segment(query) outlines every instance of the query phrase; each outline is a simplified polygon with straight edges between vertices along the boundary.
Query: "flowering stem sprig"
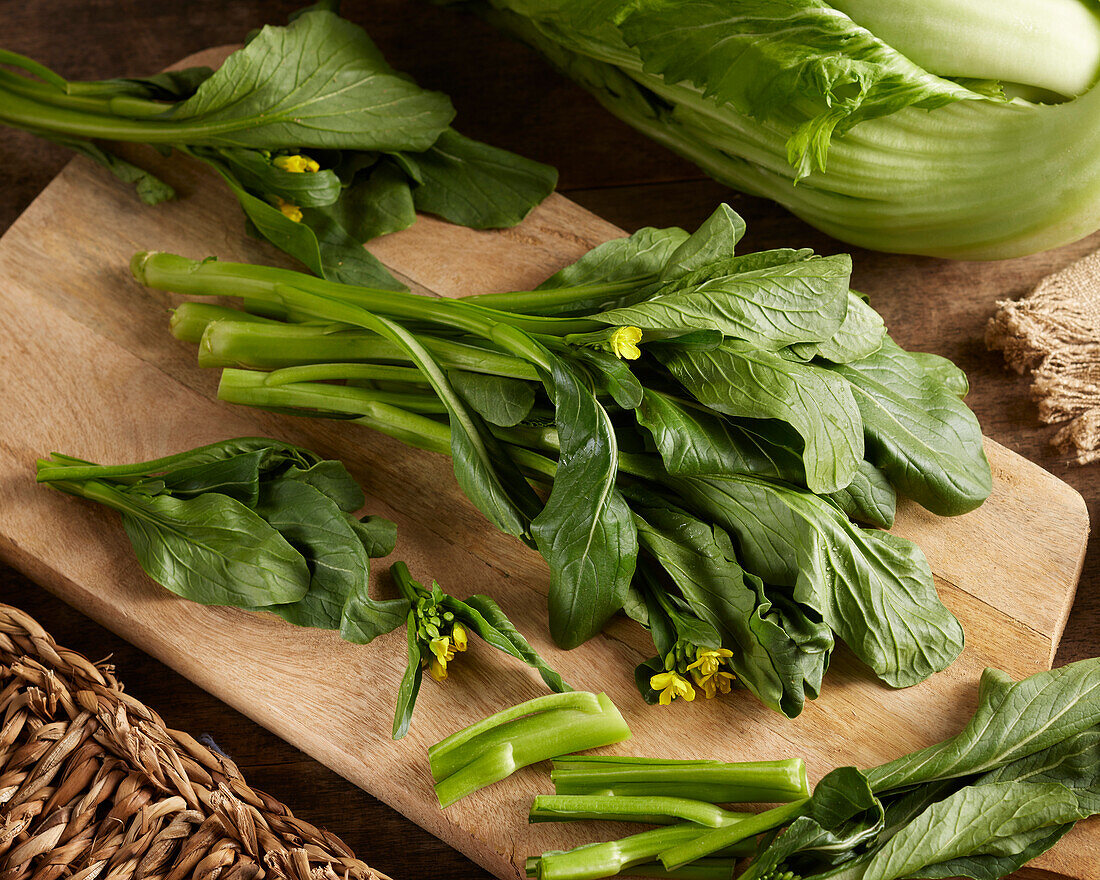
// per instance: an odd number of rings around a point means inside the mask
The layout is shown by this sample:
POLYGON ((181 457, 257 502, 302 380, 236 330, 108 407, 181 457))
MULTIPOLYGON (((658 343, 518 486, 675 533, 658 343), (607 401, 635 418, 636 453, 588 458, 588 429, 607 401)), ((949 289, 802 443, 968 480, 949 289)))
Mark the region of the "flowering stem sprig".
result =
POLYGON ((494 647, 523 661, 538 671, 544 682, 556 693, 572 690, 542 659, 516 629, 498 605, 489 596, 477 595, 461 600, 447 594, 433 581, 430 590, 413 579, 406 563, 398 562, 391 567, 391 576, 400 593, 410 603, 407 624, 408 664, 399 689, 393 728, 393 739, 399 739, 407 733, 425 669, 437 683, 446 680, 455 655, 467 651, 470 634, 475 634, 494 647))

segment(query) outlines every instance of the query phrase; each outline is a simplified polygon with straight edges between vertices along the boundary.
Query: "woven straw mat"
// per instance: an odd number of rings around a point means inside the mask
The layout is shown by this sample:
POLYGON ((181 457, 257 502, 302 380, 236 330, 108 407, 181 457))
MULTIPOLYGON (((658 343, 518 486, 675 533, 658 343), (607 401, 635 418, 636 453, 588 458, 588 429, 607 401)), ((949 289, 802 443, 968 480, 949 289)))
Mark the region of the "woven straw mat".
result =
POLYGON ((0 604, 0 880, 71 878, 75 880, 149 878, 153 880, 250 880, 258 878, 389 880, 360 861, 337 837, 298 819, 280 801, 250 788, 232 760, 209 750, 186 733, 168 729, 156 713, 124 692, 109 665, 92 663, 78 653, 60 647, 32 618, 12 607, 0 604))

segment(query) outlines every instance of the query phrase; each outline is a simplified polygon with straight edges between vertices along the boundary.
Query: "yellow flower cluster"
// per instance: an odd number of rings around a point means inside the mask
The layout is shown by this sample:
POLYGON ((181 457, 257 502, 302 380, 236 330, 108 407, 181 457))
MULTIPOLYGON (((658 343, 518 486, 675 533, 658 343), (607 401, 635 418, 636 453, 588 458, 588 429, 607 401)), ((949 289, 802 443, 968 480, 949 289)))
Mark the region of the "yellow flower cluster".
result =
POLYGON ((679 672, 672 670, 653 675, 650 679, 650 688, 660 692, 659 701, 660 705, 668 705, 677 698, 690 702, 694 700, 696 695, 696 688, 701 689, 706 699, 712 699, 719 693, 729 693, 735 676, 723 669, 733 652, 724 648, 716 649, 696 649, 696 660, 687 667, 686 672, 690 673, 691 680, 679 672))
POLYGON ((299 223, 303 220, 303 215, 301 210, 298 206, 286 201, 279 197, 276 197, 277 201, 277 206, 283 215, 295 222, 299 223))
POLYGON ((295 173, 312 172, 316 172, 320 170, 320 166, 317 161, 304 155, 297 154, 279 156, 272 160, 272 164, 276 167, 284 171, 295 173))
POLYGON ((454 659, 456 652, 466 652, 468 642, 466 632, 463 626, 456 622, 453 627, 450 635, 432 639, 428 645, 433 656, 428 667, 429 673, 434 680, 443 682, 447 677, 447 664, 454 659))

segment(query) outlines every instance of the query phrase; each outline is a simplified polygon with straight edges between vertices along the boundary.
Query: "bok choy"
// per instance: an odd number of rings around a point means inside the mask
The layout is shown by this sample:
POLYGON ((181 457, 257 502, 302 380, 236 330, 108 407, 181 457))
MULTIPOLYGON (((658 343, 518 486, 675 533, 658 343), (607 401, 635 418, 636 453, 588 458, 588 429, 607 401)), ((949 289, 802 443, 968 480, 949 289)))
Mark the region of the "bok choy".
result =
POLYGON ((774 199, 805 220, 841 240, 879 250, 972 259, 1000 259, 1051 248, 1085 236, 1100 226, 1100 156, 1094 141, 1100 122, 1100 7, 1092 0, 1015 0, 1003 3, 956 0, 881 2, 874 0, 613 0, 471 0, 481 14, 535 47, 619 117, 736 189, 774 199))

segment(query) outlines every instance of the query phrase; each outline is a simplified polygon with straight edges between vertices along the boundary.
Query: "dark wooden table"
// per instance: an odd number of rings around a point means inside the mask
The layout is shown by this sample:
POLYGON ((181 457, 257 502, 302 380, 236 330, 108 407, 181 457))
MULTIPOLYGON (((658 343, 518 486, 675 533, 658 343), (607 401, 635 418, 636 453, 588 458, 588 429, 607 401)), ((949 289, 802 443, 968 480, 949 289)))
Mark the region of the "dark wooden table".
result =
MULTIPOLYGON (((423 85, 448 91, 458 109, 457 126, 464 132, 558 166, 562 190, 578 202, 629 231, 645 225, 694 227, 722 200, 730 201, 749 221, 749 246, 810 245, 823 252, 846 250, 767 202, 734 194, 610 117, 585 93, 559 77, 534 54, 467 15, 415 1, 346 2, 343 14, 365 26, 394 65, 415 75, 423 85)), ((162 713, 170 725, 211 736, 238 762, 252 784, 284 800, 301 816, 340 835, 364 858, 393 877, 480 878, 488 875, 439 841, 132 646, 88 620, 17 573, 0 565, 0 599, 33 614, 61 643, 99 659, 111 653, 130 692, 162 713)), ((904 346, 940 352, 955 359, 972 377, 971 402, 987 434, 1065 479, 1083 494, 1094 518, 1100 508, 1100 465, 1078 468, 1048 444, 1054 429, 1039 425, 1026 380, 1005 371, 999 355, 986 352, 981 336, 996 300, 1022 296, 1040 276, 1099 246, 1100 236, 1089 241, 1033 258, 983 266, 855 252, 855 284, 873 294, 894 335, 904 346)), ((192 0, 182 3, 147 0, 38 0, 29 4, 5 4, 3 47, 30 55, 74 80, 152 73, 199 49, 239 41, 249 30, 266 22, 279 23, 301 3, 284 0, 192 0)), ((0 129, 0 232, 7 228, 69 159, 67 151, 23 134, 0 129)), ((1077 599, 1057 658, 1060 663, 1100 654, 1100 541, 1091 540, 1077 599)))

